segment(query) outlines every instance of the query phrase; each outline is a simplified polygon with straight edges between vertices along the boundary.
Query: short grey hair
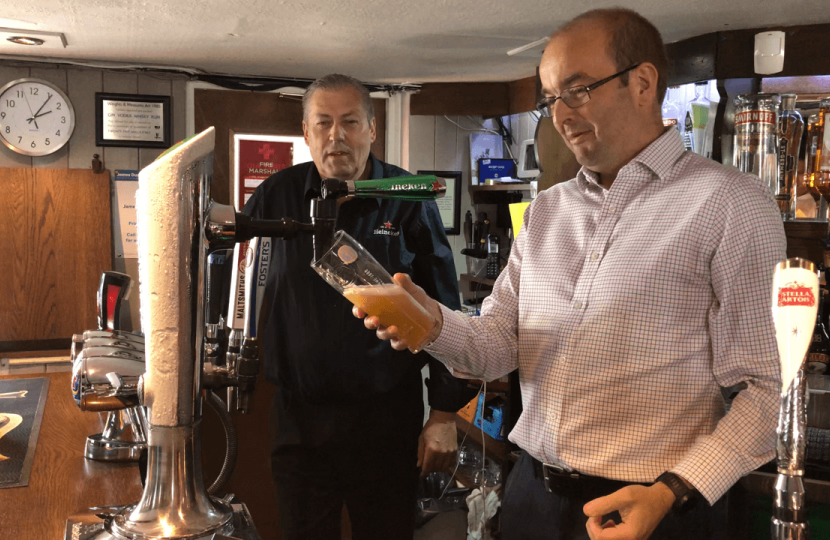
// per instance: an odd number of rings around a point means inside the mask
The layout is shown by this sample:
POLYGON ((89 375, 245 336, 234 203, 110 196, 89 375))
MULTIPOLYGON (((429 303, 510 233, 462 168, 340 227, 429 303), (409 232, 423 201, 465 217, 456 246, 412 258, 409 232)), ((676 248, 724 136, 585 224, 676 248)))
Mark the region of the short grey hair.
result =
POLYGON ((309 103, 313 94, 319 89, 326 90, 336 90, 344 88, 353 88, 360 94, 363 106, 367 116, 367 121, 370 122, 374 119, 375 115, 372 99, 369 90, 358 80, 353 77, 347 75, 334 73, 326 75, 317 79, 308 86, 303 96, 302 102, 303 110, 303 121, 307 120, 309 103))

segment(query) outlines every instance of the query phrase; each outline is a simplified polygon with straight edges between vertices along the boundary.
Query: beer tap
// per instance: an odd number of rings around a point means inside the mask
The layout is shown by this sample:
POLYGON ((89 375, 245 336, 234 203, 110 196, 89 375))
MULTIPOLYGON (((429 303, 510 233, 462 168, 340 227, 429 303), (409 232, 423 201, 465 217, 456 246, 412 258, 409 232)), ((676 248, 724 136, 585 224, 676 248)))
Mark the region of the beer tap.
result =
POLYGON ((772 309, 776 332, 781 369, 782 386, 777 434, 777 465, 778 473, 774 489, 773 513, 771 523, 772 540, 809 540, 810 534, 806 505, 806 497, 803 479, 806 448, 806 383, 804 363, 813 333, 819 298, 818 278, 815 266, 812 262, 793 257, 776 265, 773 281, 772 309))
POLYGON ((238 389, 235 403, 243 410, 249 409, 250 395, 258 371, 256 319, 261 297, 256 290, 268 271, 262 268, 265 250, 260 241, 250 243, 261 247, 258 258, 256 248, 245 250, 252 255, 248 276, 238 268, 239 243, 262 237, 290 239, 300 233, 313 233, 317 254, 330 247, 336 222, 337 201, 351 197, 377 197, 431 201, 447 188, 434 177, 412 177, 352 183, 329 179, 323 182, 320 200, 312 201, 311 224, 288 219, 256 220, 210 199, 215 131, 211 128, 175 146, 140 172, 136 207, 138 216, 140 291, 143 330, 146 336, 146 369, 137 382, 121 371, 107 378, 109 398, 122 399, 131 391, 147 410, 147 477, 140 502, 95 515, 104 521, 94 526, 70 520, 66 538, 81 536, 95 540, 176 539, 199 539, 226 536, 247 540, 259 538, 244 503, 230 505, 231 498, 221 499, 210 496, 203 481, 200 463, 200 435, 204 390, 226 386, 238 389), (225 366, 218 366, 207 361, 216 351, 206 324, 215 324, 215 312, 205 309, 206 271, 212 253, 235 248, 233 261, 236 277, 232 282, 244 281, 250 290, 231 291, 231 298, 247 298, 249 308, 242 310, 242 325, 237 325, 238 306, 231 309, 227 322, 229 332, 225 366))
POLYGON ((107 271, 102 274, 97 295, 98 330, 73 337, 71 356, 73 368, 73 392, 77 404, 82 410, 107 412, 104 431, 87 437, 84 454, 87 458, 100 461, 115 461, 138 460, 146 446, 145 421, 137 396, 137 382, 144 369, 144 340, 139 336, 121 331, 120 320, 122 301, 129 296, 132 286, 132 279, 126 274, 107 271), (125 429, 128 424, 131 428, 132 441, 125 437, 125 429))

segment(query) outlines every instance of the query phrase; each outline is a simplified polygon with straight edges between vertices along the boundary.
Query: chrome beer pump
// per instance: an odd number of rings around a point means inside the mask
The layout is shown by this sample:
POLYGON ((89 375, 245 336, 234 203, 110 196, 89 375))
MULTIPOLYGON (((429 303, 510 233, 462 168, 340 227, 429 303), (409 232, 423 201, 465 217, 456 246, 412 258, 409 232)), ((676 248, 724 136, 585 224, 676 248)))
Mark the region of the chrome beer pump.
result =
POLYGON ((291 220, 255 221, 234 212, 232 208, 212 202, 209 194, 215 133, 211 128, 170 150, 141 172, 137 204, 139 227, 139 269, 143 341, 143 361, 110 363, 98 371, 92 370, 89 360, 76 365, 78 399, 89 410, 120 410, 141 404, 146 411, 147 476, 140 502, 122 507, 93 509, 94 518, 67 522, 66 538, 76 540, 96 539, 141 540, 180 539, 211 539, 220 535, 246 540, 259 538, 244 504, 232 505, 229 501, 209 496, 202 479, 200 453, 200 430, 205 379, 213 386, 236 384, 251 392, 257 366, 228 369, 223 376, 203 377, 205 342, 205 317, 206 264, 211 254, 257 236, 287 237, 304 227, 295 227, 291 220), (104 403, 95 409, 93 403, 104 403))
MULTIPOLYGON (((256 238, 291 238, 301 232, 314 234, 315 257, 330 247, 336 222, 337 199, 362 196, 422 200, 436 199, 446 187, 433 176, 363 181, 358 189, 353 182, 325 180, 321 197, 312 201, 310 224, 289 220, 255 220, 209 199, 214 141, 213 127, 176 146, 140 172, 137 199, 141 315, 145 346, 145 363, 140 376, 113 371, 103 374, 106 383, 80 385, 81 401, 105 400, 112 411, 140 404, 146 409, 147 476, 141 501, 131 506, 94 510, 96 520, 67 522, 66 538, 76 540, 153 540, 180 539, 197 540, 227 537, 250 540, 259 538, 244 504, 230 505, 230 500, 211 497, 203 482, 200 463, 200 434, 203 394, 210 399, 212 389, 230 388, 228 408, 247 409, 259 367, 256 352, 256 288, 247 287, 248 304, 241 329, 228 320, 231 330, 223 363, 214 293, 207 294, 213 265, 239 243, 256 238)), ((251 286, 260 271, 253 265, 245 279, 251 286)), ((248 250, 254 254, 263 245, 253 241, 248 250)))
POLYGON ((807 421, 806 384, 804 361, 812 338, 819 301, 819 284, 815 266, 812 262, 797 258, 784 260, 776 266, 773 282, 772 310, 774 319, 781 367, 782 385, 777 433, 777 465, 778 473, 774 489, 773 514, 771 522, 771 540, 810 540, 810 531, 807 516, 805 488, 803 480, 806 449, 807 421))
POLYGON ((92 387, 106 386, 111 390, 114 384, 118 384, 120 388, 130 384, 134 386, 144 370, 144 340, 142 335, 121 331, 120 312, 123 299, 129 296, 132 286, 132 280, 127 274, 109 271, 102 273, 97 296, 98 328, 73 336, 71 355, 73 370, 73 396, 81 410, 108 412, 103 432, 87 437, 84 454, 87 458, 100 461, 137 461, 146 445, 144 409, 138 405, 137 398, 129 396, 124 400, 114 392, 105 395, 100 392, 90 391, 92 387), (127 437, 126 427, 130 427, 131 437, 127 437), (115 374, 121 375, 120 379, 115 379, 115 374))

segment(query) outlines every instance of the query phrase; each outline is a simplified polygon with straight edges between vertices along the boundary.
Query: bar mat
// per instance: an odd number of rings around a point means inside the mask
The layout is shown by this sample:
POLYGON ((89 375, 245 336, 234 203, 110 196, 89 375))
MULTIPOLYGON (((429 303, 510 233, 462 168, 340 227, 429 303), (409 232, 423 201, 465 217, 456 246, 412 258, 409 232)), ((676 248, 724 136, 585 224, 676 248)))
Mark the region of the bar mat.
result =
POLYGON ((27 486, 31 470, 49 385, 49 378, 0 379, 0 488, 27 486))

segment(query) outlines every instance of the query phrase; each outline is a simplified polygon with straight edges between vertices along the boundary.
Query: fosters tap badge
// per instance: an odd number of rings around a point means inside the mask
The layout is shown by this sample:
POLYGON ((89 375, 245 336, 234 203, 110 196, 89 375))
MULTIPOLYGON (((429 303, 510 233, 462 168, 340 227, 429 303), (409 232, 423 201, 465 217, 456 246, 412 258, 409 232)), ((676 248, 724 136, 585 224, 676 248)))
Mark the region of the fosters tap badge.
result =
POLYGON ((794 281, 779 288, 777 302, 777 307, 792 306, 814 307, 816 300, 812 288, 794 281))

